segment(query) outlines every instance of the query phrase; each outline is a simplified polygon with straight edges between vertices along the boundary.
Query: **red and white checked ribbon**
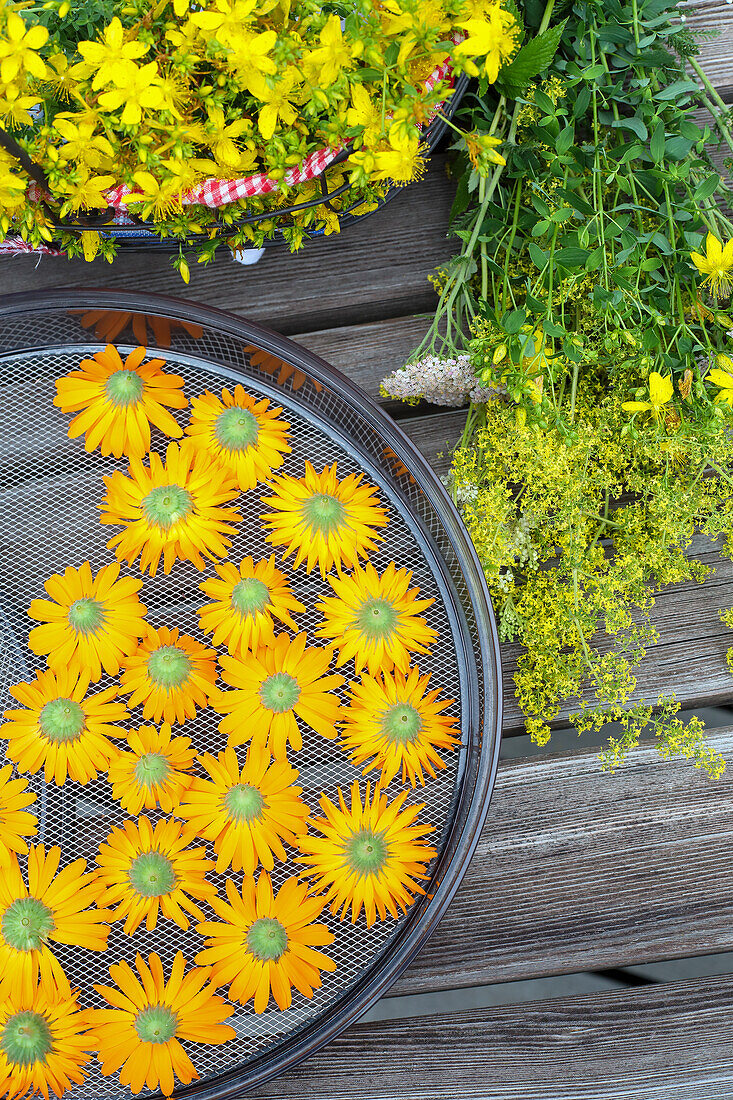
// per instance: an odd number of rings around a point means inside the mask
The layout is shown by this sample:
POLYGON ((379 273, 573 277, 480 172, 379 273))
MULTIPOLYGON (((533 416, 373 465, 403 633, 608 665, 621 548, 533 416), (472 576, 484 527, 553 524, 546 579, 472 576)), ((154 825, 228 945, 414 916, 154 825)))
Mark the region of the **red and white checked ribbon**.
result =
MULTIPOLYGON (((207 178, 181 197, 182 205, 201 205, 212 209, 241 200, 267 194, 277 190, 282 184, 265 173, 257 173, 250 176, 234 180, 207 178)), ((311 154, 299 165, 286 173, 284 183, 291 187, 319 177, 346 146, 341 145, 317 150, 311 154)), ((129 205, 123 200, 132 194, 143 192, 120 185, 103 193, 108 205, 119 212, 109 226, 134 224, 127 214, 129 205)), ((0 243, 0 253, 11 253, 36 252, 57 255, 62 253, 47 246, 32 247, 20 238, 9 238, 0 243)), ((423 84, 426 92, 431 91, 438 82, 447 78, 453 83, 450 59, 446 58, 430 75, 423 84)), ((32 200, 40 198, 40 190, 32 182, 27 190, 32 200)), ((431 117, 435 116, 440 107, 436 107, 431 117)))

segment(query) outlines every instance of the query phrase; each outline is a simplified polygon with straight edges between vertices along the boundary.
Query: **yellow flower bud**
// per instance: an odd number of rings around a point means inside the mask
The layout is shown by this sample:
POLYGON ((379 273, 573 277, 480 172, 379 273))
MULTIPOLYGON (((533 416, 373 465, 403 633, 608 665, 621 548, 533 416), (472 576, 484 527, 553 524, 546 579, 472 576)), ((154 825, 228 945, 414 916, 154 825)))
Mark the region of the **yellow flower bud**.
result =
POLYGON ((182 278, 187 285, 190 280, 190 271, 186 260, 182 258, 178 267, 179 272, 182 278))
POLYGON ((64 1, 59 8, 58 14, 60 19, 64 19, 68 14, 71 6, 68 0, 64 0, 64 1))

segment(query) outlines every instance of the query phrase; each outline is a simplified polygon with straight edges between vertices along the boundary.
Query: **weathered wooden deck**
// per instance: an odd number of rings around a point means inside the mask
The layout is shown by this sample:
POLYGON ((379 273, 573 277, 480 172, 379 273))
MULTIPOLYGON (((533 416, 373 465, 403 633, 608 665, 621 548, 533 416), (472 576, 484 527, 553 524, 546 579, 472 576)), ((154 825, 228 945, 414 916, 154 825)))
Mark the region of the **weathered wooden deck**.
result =
MULTIPOLYGON (((603 776, 593 750, 544 755, 503 763, 480 845, 457 897, 430 943, 392 991, 392 995, 443 990, 733 950, 733 768, 716 784, 685 764, 661 763, 653 748, 643 747, 616 777, 603 776)), ((480 1097, 484 1100, 611 1100, 722 1100, 733 1095, 733 975, 482 1010, 357 1025, 310 1061, 257 1093, 263 1097, 381 1100, 480 1097)), ((295 257, 272 249, 256 267, 240 268, 225 257, 194 271, 186 288, 162 255, 129 254, 110 267, 23 256, 0 261, 0 293, 55 286, 114 286, 188 297, 262 322, 313 349, 376 395, 380 378, 401 363, 422 332, 435 299, 426 276, 453 251, 445 236, 452 191, 437 157, 425 182, 400 194, 388 208, 339 237, 312 243, 295 257)), ((730 704, 733 685, 724 657, 733 637, 718 619, 717 609, 733 605, 733 566, 711 544, 694 547, 716 570, 706 585, 682 585, 661 593, 653 613, 659 637, 638 678, 639 695, 674 691, 687 707, 730 704)), ((689 12, 689 24, 723 32, 703 47, 701 60, 727 102, 733 102, 733 8, 720 0, 705 0, 689 12)), ((388 406, 417 445, 439 470, 445 467, 444 451, 462 430, 464 412, 388 406)), ((510 688, 517 651, 508 645, 503 651, 506 698, 504 736, 520 733, 523 725, 510 688)), ((713 744, 733 763, 733 729, 719 729, 712 736, 713 744)))

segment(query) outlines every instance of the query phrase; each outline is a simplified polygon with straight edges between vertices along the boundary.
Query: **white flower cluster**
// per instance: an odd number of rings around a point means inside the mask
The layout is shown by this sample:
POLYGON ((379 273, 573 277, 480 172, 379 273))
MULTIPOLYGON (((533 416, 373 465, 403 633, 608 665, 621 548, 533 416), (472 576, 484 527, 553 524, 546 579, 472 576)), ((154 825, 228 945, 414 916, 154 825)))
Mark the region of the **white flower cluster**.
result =
POLYGON ((455 358, 442 359, 431 354, 390 374, 382 382, 381 391, 387 396, 413 403, 420 398, 440 406, 461 406, 469 400, 475 403, 485 403, 507 391, 480 386, 471 368, 469 355, 460 355, 455 358))

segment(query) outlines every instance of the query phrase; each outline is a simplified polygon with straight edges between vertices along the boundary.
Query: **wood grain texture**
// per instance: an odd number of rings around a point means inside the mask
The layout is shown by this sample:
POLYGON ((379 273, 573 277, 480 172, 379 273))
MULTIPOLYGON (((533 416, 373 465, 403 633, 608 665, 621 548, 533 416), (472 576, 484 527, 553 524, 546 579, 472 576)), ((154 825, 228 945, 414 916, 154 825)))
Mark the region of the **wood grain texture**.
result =
POLYGON ((733 980, 724 977, 490 1009, 356 1026, 295 1070, 256 1090, 259 1100, 453 1100, 458 1096, 489 1100, 725 1100, 733 1094, 733 1028, 730 1017, 733 980))
POLYGON ((710 741, 730 764, 723 778, 715 782, 684 761, 662 761, 653 745, 634 750, 627 766, 610 775, 601 772, 596 753, 583 751, 502 762, 485 827, 463 883, 431 940, 392 991, 392 995, 451 988, 733 950, 733 875, 730 870, 730 852, 733 841, 733 728, 711 732, 710 741))
POLYGON ((445 156, 435 156, 424 181, 397 194, 385 207, 336 236, 310 241, 294 256, 284 248, 269 248, 258 264, 250 268, 235 264, 223 248, 220 257, 207 267, 191 264, 191 281, 187 287, 170 265, 170 257, 159 253, 123 253, 109 266, 100 259, 91 263, 54 258, 25 255, 0 261, 0 294, 49 287, 106 287, 165 294, 208 303, 262 323, 287 335, 431 311, 437 300, 427 278, 434 268, 453 254, 454 246, 445 236, 454 188, 445 175, 445 156))
POLYGON ((700 40, 700 53, 697 59, 708 77, 729 102, 733 95, 733 10, 726 0, 688 0, 680 5, 680 10, 685 14, 687 27, 693 31, 713 32, 715 37, 700 40))

